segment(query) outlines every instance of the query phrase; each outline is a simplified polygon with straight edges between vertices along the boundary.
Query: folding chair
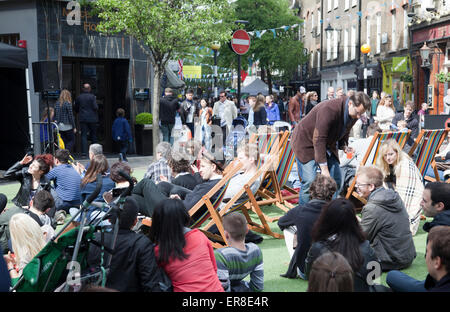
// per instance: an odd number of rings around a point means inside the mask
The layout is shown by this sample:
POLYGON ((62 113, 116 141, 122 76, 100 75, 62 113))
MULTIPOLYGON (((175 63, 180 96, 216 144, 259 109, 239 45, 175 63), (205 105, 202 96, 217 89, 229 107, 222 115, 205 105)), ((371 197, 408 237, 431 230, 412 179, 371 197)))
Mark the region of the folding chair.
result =
POLYGON ((442 144, 444 140, 447 136, 450 129, 442 129, 430 130, 422 129, 409 152, 409 156, 412 157, 422 176, 424 180, 432 182, 436 181, 440 181, 439 174, 434 160, 435 156, 442 144), (433 169, 436 178, 426 176, 427 171, 430 165, 433 169))
POLYGON ((276 179, 272 179, 270 178, 261 186, 259 194, 261 196, 268 200, 272 200, 274 204, 285 212, 294 207, 288 200, 298 198, 299 194, 297 191, 291 188, 286 185, 288 179, 295 161, 295 156, 292 148, 292 144, 290 138, 290 134, 288 131, 286 139, 282 140, 282 144, 280 150, 280 154, 276 171, 276 179), (291 195, 284 196, 280 191, 283 189, 287 190, 291 195))
MULTIPOLYGON (((271 229, 266 220, 267 217, 263 214, 259 205, 255 198, 255 194, 251 190, 251 185, 258 179, 264 176, 267 172, 271 171, 277 160, 277 155, 269 155, 264 163, 248 181, 240 191, 233 196, 219 212, 219 218, 213 219, 203 229, 208 230, 214 223, 219 230, 223 228, 222 219, 225 215, 237 210, 240 209, 246 218, 249 228, 250 229, 263 234, 269 235, 275 238, 284 238, 283 234, 274 233, 271 229), (254 222, 247 211, 251 209, 256 213, 261 223, 254 222)), ((223 237, 224 244, 227 245, 226 239, 223 237)))
POLYGON ((242 167, 242 163, 238 163, 233 166, 213 188, 206 194, 189 210, 189 214, 191 217, 201 209, 205 205, 207 208, 204 213, 195 219, 190 227, 193 228, 197 228, 203 232, 212 242, 212 246, 215 248, 219 248, 227 246, 224 231, 218 210, 231 179, 242 167), (215 234, 208 231, 209 228, 200 228, 210 217, 216 225, 219 231, 219 234, 215 234), (218 192, 219 192, 215 200, 211 202, 211 198, 218 192))
MULTIPOLYGON (((360 166, 364 166, 367 164, 375 164, 377 158, 379 154, 381 145, 390 138, 396 140, 402 149, 405 145, 411 134, 411 130, 407 131, 391 132, 377 132, 375 133, 366 153, 363 159, 360 164, 360 166)), ((347 199, 351 199, 352 196, 361 202, 361 203, 366 204, 367 202, 364 198, 360 197, 354 190, 355 189, 356 179, 353 179, 345 197, 347 199)))

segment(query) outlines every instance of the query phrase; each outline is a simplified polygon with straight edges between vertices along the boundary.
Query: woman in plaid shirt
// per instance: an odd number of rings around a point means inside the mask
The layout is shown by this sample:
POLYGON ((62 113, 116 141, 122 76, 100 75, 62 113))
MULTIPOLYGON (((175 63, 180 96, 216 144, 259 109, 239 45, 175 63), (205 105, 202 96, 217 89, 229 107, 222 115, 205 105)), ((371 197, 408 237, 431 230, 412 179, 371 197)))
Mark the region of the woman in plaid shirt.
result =
POLYGON ((65 146, 67 150, 71 151, 74 144, 76 131, 72 108, 72 99, 69 90, 63 89, 58 100, 55 105, 55 121, 58 125, 59 131, 64 142, 65 146))

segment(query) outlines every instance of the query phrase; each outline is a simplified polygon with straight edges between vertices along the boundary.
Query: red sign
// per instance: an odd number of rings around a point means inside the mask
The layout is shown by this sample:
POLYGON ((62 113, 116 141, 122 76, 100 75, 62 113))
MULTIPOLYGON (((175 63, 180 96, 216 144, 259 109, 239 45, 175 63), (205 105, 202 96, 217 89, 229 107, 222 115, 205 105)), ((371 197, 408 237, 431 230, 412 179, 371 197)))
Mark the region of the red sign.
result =
POLYGON ((248 33, 244 30, 238 30, 233 33, 233 34, 231 42, 231 45, 234 52, 240 55, 247 53, 250 47, 250 37, 248 33))
POLYGON ((413 36, 413 44, 420 43, 426 41, 435 40, 445 38, 450 36, 450 26, 449 24, 441 26, 438 26, 431 28, 422 29, 414 32, 412 36, 413 36))

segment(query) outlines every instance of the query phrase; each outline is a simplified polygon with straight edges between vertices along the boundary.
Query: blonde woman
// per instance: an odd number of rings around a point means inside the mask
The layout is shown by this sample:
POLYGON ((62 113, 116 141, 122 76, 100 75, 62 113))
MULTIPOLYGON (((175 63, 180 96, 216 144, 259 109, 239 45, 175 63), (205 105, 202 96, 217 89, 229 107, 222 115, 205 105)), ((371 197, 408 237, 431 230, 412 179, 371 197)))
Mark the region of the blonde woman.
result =
POLYGON ((384 131, 390 130, 390 126, 393 118, 394 118, 395 114, 395 109, 393 105, 393 100, 391 95, 386 95, 386 96, 382 98, 378 105, 376 112, 376 116, 374 116, 374 120, 378 123, 379 127, 384 131))
POLYGON ((376 165, 382 170, 385 176, 385 186, 396 191, 400 196, 408 213, 410 221, 410 228, 412 235, 416 234, 420 221, 422 193, 424 189, 422 176, 417 167, 410 157, 404 152, 402 150, 399 145, 393 138, 383 143, 380 150, 380 153, 376 161, 376 165))
POLYGON ((57 124, 62 138, 65 144, 65 148, 71 151, 74 144, 75 139, 74 134, 76 133, 75 122, 73 114, 72 105, 72 98, 69 90, 63 89, 58 100, 55 105, 55 121, 57 124))
POLYGON ((249 126, 253 125, 257 127, 268 124, 267 123, 267 113, 265 109, 265 97, 261 94, 257 96, 256 97, 252 96, 249 97, 250 109, 248 123, 249 121, 249 126))
POLYGON ((314 106, 318 104, 318 96, 317 92, 313 91, 311 91, 306 94, 306 100, 305 115, 306 115, 312 110, 314 106))
POLYGON ((22 273, 23 268, 32 260, 34 256, 38 254, 45 245, 45 239, 43 231, 37 222, 28 215, 24 213, 16 213, 10 220, 9 225, 12 247, 14 254, 14 256, 10 253, 4 256, 12 280, 12 284, 15 284, 16 280, 22 273))

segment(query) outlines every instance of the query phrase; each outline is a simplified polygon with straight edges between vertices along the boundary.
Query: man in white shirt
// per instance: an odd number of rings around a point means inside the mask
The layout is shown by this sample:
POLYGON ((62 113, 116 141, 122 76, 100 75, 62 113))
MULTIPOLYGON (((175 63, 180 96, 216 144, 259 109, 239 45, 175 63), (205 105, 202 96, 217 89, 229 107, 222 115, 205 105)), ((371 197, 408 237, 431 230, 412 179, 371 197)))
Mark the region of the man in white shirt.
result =
POLYGON ((219 93, 219 100, 214 104, 213 111, 213 116, 220 117, 220 127, 222 128, 223 138, 223 143, 225 146, 227 130, 229 133, 231 130, 233 120, 237 117, 237 108, 234 102, 227 100, 226 94, 225 90, 219 93))

